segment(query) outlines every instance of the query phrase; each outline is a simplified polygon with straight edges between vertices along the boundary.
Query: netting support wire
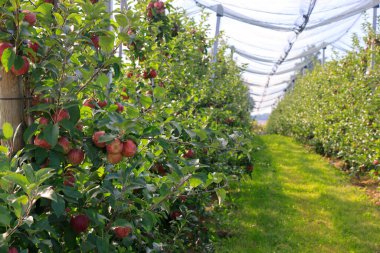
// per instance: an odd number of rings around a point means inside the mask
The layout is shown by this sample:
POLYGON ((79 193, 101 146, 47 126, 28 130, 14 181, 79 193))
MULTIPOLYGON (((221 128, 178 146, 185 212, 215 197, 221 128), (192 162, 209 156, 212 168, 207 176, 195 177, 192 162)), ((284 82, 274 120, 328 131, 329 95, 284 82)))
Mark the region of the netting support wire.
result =
MULTIPOLYGON (((379 5, 377 5, 373 7, 373 28, 375 36, 376 36, 377 32, 377 10, 379 7, 379 5)), ((372 45, 372 50, 371 69, 374 69, 375 63, 375 42, 373 42, 372 45)))
POLYGON ((220 4, 218 4, 216 10, 217 10, 216 13, 217 18, 215 34, 215 40, 213 48, 213 62, 216 62, 217 58, 218 49, 219 39, 220 29, 221 17, 223 16, 224 12, 223 6, 220 4))
MULTIPOLYGON (((120 8, 121 12, 127 11, 128 7, 128 4, 126 0, 120 0, 120 8)), ((122 42, 119 47, 119 57, 121 58, 123 54, 123 47, 122 42)))
MULTIPOLYGON (((110 95, 111 91, 111 84, 113 80, 112 71, 109 71, 107 75, 108 75, 109 82, 106 88, 107 93, 106 94, 107 98, 110 95)), ((111 17, 112 20, 113 16, 113 0, 108 0, 106 8, 107 8, 107 12, 110 13, 111 17)), ((112 31, 113 27, 112 29, 111 23, 108 28, 109 31, 112 31)))
POLYGON ((323 47, 322 52, 322 66, 326 65, 325 64, 326 57, 325 56, 326 47, 323 47))

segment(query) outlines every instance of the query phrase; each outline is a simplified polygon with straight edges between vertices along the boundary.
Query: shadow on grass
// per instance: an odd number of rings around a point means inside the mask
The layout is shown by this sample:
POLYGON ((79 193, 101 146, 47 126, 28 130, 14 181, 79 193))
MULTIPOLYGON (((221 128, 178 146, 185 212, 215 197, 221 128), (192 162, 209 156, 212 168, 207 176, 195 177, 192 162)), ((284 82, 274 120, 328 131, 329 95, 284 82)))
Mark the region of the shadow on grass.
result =
POLYGON ((361 252, 365 253, 380 252, 380 212, 378 208, 370 204, 362 191, 349 185, 344 175, 333 169, 320 156, 309 153, 302 147, 288 138, 279 136, 265 136, 256 138, 257 145, 262 147, 256 155, 255 168, 251 179, 243 183, 241 190, 234 195, 238 210, 233 213, 231 228, 234 233, 233 237, 222 242, 216 252, 293 252, 361 252))

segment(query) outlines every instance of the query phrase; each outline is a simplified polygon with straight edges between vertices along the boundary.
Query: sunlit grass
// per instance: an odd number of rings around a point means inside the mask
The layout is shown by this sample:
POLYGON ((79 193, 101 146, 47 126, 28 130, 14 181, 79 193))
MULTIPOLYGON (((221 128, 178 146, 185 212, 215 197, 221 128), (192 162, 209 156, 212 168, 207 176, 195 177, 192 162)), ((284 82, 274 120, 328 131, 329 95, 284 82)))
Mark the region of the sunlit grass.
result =
POLYGON ((231 218, 232 237, 222 241, 216 252, 240 252, 244 253, 257 252, 269 253, 274 252, 315 252, 319 253, 326 252, 354 252, 373 253, 380 252, 380 209, 372 204, 361 189, 350 185, 347 177, 332 167, 321 157, 308 151, 302 146, 288 138, 280 136, 264 136, 257 140, 264 148, 257 155, 254 172, 251 180, 244 182, 241 191, 235 194, 237 199, 237 207, 231 218))

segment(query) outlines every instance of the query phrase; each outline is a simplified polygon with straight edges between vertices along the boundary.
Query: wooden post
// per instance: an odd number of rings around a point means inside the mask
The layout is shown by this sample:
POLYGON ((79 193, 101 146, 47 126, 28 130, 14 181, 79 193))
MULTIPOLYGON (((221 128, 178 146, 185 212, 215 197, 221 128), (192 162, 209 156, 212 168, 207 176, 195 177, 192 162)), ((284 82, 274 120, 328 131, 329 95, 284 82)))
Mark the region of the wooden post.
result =
POLYGON ((22 94, 21 87, 21 78, 16 77, 12 72, 7 73, 2 69, 0 69, 0 127, 2 127, 3 123, 7 122, 11 124, 15 132, 14 142, 10 144, 10 152, 15 153, 23 147, 22 134, 23 115, 24 101, 22 94), (16 128, 18 130, 16 133, 16 128))

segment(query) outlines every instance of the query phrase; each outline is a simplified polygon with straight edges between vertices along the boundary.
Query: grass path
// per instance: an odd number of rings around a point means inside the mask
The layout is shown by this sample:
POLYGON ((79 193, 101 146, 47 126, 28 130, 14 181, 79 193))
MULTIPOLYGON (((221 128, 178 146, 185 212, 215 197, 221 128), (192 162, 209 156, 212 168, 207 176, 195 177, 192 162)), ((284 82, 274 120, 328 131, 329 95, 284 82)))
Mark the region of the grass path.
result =
POLYGON ((216 252, 246 253, 257 252, 267 253, 280 252, 344 253, 358 252, 369 253, 380 253, 380 209, 371 203, 361 189, 350 185, 347 177, 332 167, 318 155, 309 152, 303 147, 289 138, 280 136, 264 136, 258 138, 257 142, 264 147, 258 153, 252 179, 244 183, 240 192, 236 193, 236 210, 233 214, 231 228, 233 236, 223 241, 216 252))

